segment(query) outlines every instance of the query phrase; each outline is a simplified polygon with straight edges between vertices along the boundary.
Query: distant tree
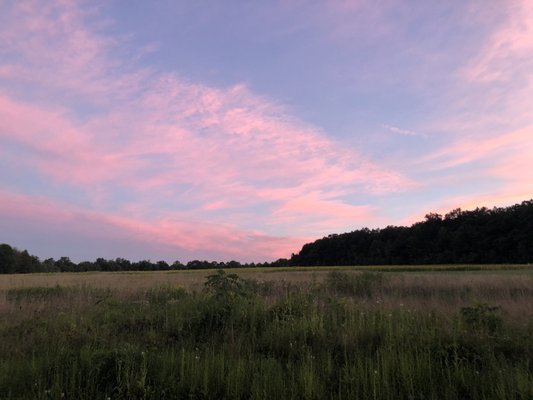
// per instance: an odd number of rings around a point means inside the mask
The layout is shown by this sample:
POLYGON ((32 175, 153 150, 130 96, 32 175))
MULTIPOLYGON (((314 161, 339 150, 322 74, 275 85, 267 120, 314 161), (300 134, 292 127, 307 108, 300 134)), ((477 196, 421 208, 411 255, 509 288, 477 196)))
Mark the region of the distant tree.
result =
POLYGON ((233 260, 226 263, 226 268, 240 268, 243 266, 237 261, 233 260))
POLYGON ((132 264, 134 270, 145 271, 151 271, 155 269, 155 267, 153 263, 150 262, 152 261, 147 260, 143 260, 136 263, 132 264))
POLYGON ((94 263, 94 269, 98 271, 109 271, 110 269, 108 260, 107 260, 103 258, 97 258, 95 262, 94 263))
POLYGON ((77 270, 81 272, 93 271, 96 270, 96 267, 94 263, 88 261, 84 261, 79 263, 78 262, 77 270))
POLYGON ((16 266, 16 259, 15 252, 11 246, 7 244, 0 244, 0 273, 6 274, 7 273, 14 273, 16 266))
POLYGON ((75 272, 76 270, 76 264, 71 261, 69 257, 64 256, 59 259, 59 260, 55 261, 55 265, 57 269, 61 272, 75 272))
POLYGON ((432 212, 425 215, 425 218, 426 222, 436 221, 440 221, 442 220, 442 216, 441 214, 435 213, 432 212))
POLYGON ((161 260, 156 263, 156 269, 159 270, 170 270, 170 268, 169 264, 165 261, 161 260))
POLYGON ((115 261, 115 265, 117 270, 119 271, 123 271, 132 270, 132 264, 129 260, 122 258, 116 258, 115 261))
POLYGON ((180 262, 181 261, 175 260, 177 261, 174 261, 170 268, 173 270, 181 270, 186 268, 185 265, 180 262))
POLYGON ((38 258, 29 254, 27 250, 24 250, 20 252, 16 252, 16 264, 15 271, 19 273, 28 273, 41 272, 41 264, 38 258))
POLYGON ((59 272, 59 270, 55 263, 55 261, 53 258, 49 258, 45 260, 44 260, 42 264, 43 266, 43 270, 46 272, 59 272))
POLYGON ((447 213, 446 213, 444 218, 447 220, 454 220, 458 218, 462 215, 462 211, 461 208, 457 208, 453 210, 447 213))
POLYGON ((206 269, 210 268, 212 264, 209 262, 208 261, 192 260, 187 263, 187 269, 206 269))

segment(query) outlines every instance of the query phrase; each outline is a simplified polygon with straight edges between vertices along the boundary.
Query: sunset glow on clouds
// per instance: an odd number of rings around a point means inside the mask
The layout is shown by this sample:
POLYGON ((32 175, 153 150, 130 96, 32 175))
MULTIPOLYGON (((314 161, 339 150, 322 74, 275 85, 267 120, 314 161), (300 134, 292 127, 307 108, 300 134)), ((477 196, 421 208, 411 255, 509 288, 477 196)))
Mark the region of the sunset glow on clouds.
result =
POLYGON ((425 2, 378 6, 366 1, 274 2, 266 8, 238 1, 223 7, 217 2, 193 6, 186 2, 56 1, 0 2, 0 219, 3 227, 0 240, 44 257, 66 255, 76 260, 119 257, 176 260, 204 259, 262 261, 289 256, 307 242, 331 233, 412 222, 432 210, 461 207, 508 205, 533 197, 533 111, 533 5, 528 1, 493 2, 492 8, 482 4, 429 7, 425 2))

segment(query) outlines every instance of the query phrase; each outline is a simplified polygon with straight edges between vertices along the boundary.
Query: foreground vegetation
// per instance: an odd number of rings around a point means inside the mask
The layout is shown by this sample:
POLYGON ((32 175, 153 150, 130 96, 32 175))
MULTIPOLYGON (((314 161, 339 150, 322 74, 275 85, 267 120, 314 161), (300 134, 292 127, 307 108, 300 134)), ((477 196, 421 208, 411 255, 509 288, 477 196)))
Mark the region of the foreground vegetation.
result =
POLYGON ((131 286, 107 287, 103 284, 66 284, 51 286, 4 285, 0 290, 0 399, 222 399, 514 399, 533 399, 533 281, 530 275, 492 275, 455 273, 439 275, 395 274, 333 270, 320 274, 287 272, 287 278, 297 275, 306 279, 259 280, 256 275, 236 275, 218 271, 207 275, 195 274, 202 282, 189 280, 185 287, 174 283, 131 286))

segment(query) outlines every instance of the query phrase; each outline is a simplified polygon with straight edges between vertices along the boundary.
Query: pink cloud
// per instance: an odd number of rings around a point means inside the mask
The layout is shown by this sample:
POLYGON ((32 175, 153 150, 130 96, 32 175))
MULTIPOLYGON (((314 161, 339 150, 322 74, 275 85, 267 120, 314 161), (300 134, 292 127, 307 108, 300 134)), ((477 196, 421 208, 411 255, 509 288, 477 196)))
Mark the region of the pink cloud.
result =
POLYGON ((453 167, 464 164, 471 163, 478 161, 489 161, 492 165, 497 165, 501 163, 502 159, 518 159, 520 163, 528 164, 531 159, 530 152, 533 145, 533 127, 529 127, 519 130, 483 138, 472 138, 458 139, 447 147, 437 151, 421 159, 421 163, 429 163, 428 167, 434 169, 440 169, 453 167))
POLYGON ((409 224, 423 219, 424 214, 430 210, 444 214, 454 208, 471 209, 481 206, 508 206, 533 198, 533 181, 531 172, 533 170, 533 125, 520 129, 484 138, 468 139, 458 139, 444 149, 438 151, 423 159, 418 167, 428 171, 436 171, 440 174, 431 182, 425 182, 429 185, 454 186, 484 180, 489 180, 498 183, 470 194, 452 194, 442 197, 423 212, 416 213, 401 220, 400 223, 409 224), (452 167, 468 166, 467 171, 458 173, 452 167))
POLYGON ((430 187, 437 184, 448 185, 452 190, 449 196, 439 200, 433 207, 442 212, 456 207, 471 208, 481 205, 496 206, 510 205, 532 197, 533 189, 533 179, 530 172, 533 168, 533 115, 530 108, 533 103, 533 4, 526 0, 501 2, 499 7, 487 12, 497 12, 501 17, 501 21, 486 38, 486 42, 460 71, 455 91, 460 94, 449 115, 439 117, 429 124, 428 130, 444 134, 446 144, 413 163, 414 167, 428 172, 432 177, 424 183, 430 187), (453 186, 464 185, 469 181, 474 189, 478 182, 493 182, 489 187, 481 188, 475 193, 461 195, 453 191, 453 186))
POLYGON ((512 0, 502 3, 498 11, 507 12, 507 22, 499 29, 495 31, 481 52, 467 67, 464 72, 465 77, 472 81, 489 82, 513 79, 513 71, 527 69, 531 75, 532 60, 523 57, 524 53, 533 53, 533 3, 528 0, 512 0))
POLYGON ((17 142, 31 151, 32 155, 23 161, 31 167, 36 167, 43 173, 60 180, 64 180, 81 185, 104 181, 119 177, 126 170, 132 171, 135 161, 125 158, 119 153, 107 153, 93 143, 89 134, 74 122, 64 110, 48 109, 43 106, 16 101, 5 96, 0 91, 0 137, 17 142))
POLYGON ((141 79, 150 73, 144 69, 124 70, 123 65, 136 58, 136 54, 124 54, 125 60, 119 61, 109 55, 119 53, 125 43, 114 39, 101 33, 106 26, 106 22, 99 13, 98 6, 76 1, 52 1, 44 3, 36 0, 24 0, 8 5, 2 5, 4 15, 3 24, 0 30, 0 46, 7 57, 14 59, 8 72, 22 82, 39 86, 47 90, 49 95, 59 98, 63 95, 75 93, 94 103, 106 105, 120 99, 124 100, 133 94, 132 88, 137 88, 141 79), (91 29, 87 23, 89 19, 93 25, 91 29))
MULTIPOLYGON (((487 124, 512 126, 512 130, 533 123, 533 118, 530 105, 533 101, 533 2, 526 0, 510 0, 504 2, 496 9, 498 13, 505 16, 503 23, 497 27, 487 39, 486 44, 482 46, 478 54, 474 54, 472 58, 461 72, 460 76, 471 92, 476 93, 475 98, 467 97, 468 101, 482 107, 483 117, 477 116, 485 124, 483 131, 492 128, 487 124)), ((466 119, 476 120, 473 115, 466 115, 466 119)))
MULTIPOLYGON (((202 251, 208 254, 216 254, 225 259, 254 260, 259 261, 289 256, 291 252, 298 251, 302 244, 310 239, 306 238, 271 237, 256 231, 246 231, 230 225, 213 224, 205 221, 191 220, 187 217, 147 221, 101 212, 88 211, 57 202, 45 197, 32 197, 5 191, 0 193, 0 217, 4 220, 16 218, 22 223, 28 221, 49 231, 66 233, 71 236, 79 237, 80 242, 87 239, 87 246, 91 245, 92 240, 105 240, 118 243, 125 242, 135 246, 147 241, 152 245, 165 250, 160 256, 170 261, 184 249, 192 253, 202 251)), ((63 255, 68 255, 68 249, 64 249, 63 255)), ((118 255, 121 249, 117 248, 118 255)))
MULTIPOLYGON (((127 43, 106 37, 102 26, 95 27, 94 17, 98 10, 82 11, 77 3, 22 1, 5 8, 8 23, 0 28, 0 42, 7 56, 0 64, 0 74, 47 96, 22 96, 8 84, 0 86, 0 140, 15 142, 32 155, 20 162, 56 184, 83 190, 89 200, 86 211, 77 210, 74 214, 120 228, 168 245, 177 244, 190 250, 205 246, 228 254, 276 257, 294 250, 301 236, 314 237, 332 229, 347 229, 357 222, 375 219, 374 210, 342 200, 363 193, 374 195, 406 190, 414 185, 409 179, 335 142, 319 129, 293 117, 282 105, 254 93, 241 84, 225 89, 189 82, 174 75, 135 67, 127 43), (89 104, 90 112, 79 111, 77 104, 89 104), (129 192, 128 198, 122 198, 118 189, 129 192)), ((54 202, 45 202, 62 220, 73 220, 54 202)), ((30 199, 24 199, 28 209, 36 209, 30 199)))
MULTIPOLYGON (((366 225, 374 225, 385 222, 376 213, 376 209, 370 206, 364 205, 359 206, 347 204, 329 197, 331 194, 326 195, 319 192, 312 192, 285 202, 277 209, 272 213, 272 219, 277 222, 294 223, 304 216, 308 219, 307 228, 312 227, 313 232, 318 232, 322 235, 339 232, 348 225, 354 226, 363 224, 366 225)), ((304 233, 306 229, 299 229, 296 225, 295 230, 304 233)))

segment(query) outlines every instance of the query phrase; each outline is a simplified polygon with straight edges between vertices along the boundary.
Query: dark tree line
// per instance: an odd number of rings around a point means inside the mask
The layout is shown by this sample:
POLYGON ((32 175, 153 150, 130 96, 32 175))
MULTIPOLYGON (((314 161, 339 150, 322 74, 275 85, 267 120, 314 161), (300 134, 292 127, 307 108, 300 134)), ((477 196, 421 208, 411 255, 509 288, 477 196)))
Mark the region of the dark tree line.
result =
POLYGON ((114 260, 108 260, 103 258, 99 258, 94 261, 85 261, 78 263, 71 261, 69 257, 62 257, 56 260, 52 258, 41 261, 38 257, 31 255, 25 250, 21 251, 6 244, 0 244, 0 273, 24 273, 47 272, 75 272, 98 271, 162 271, 196 269, 231 268, 251 268, 255 267, 289 265, 287 260, 280 260, 270 263, 241 263, 237 261, 222 262, 193 260, 185 264, 176 261, 171 264, 164 261, 152 262, 148 260, 133 262, 123 258, 118 258, 114 260))
POLYGON ((471 211, 454 210, 443 216, 435 213, 426 214, 425 221, 413 224, 411 227, 389 226, 383 229, 370 229, 366 228, 343 234, 334 234, 305 245, 298 254, 291 256, 290 265, 341 265, 432 264, 489 263, 533 263, 533 199, 505 208, 477 208, 471 211))
POLYGON ((306 265, 310 266, 331 265, 374 265, 419 264, 502 263, 533 263, 533 199, 505 208, 477 208, 471 211, 453 210, 443 216, 435 213, 427 214, 424 221, 416 223, 409 227, 391 226, 381 229, 370 229, 366 228, 342 234, 334 234, 305 245, 298 254, 293 254, 290 259, 280 259, 274 262, 254 263, 240 263, 236 261, 223 262, 194 260, 184 264, 178 261, 170 264, 164 261, 153 262, 148 260, 133 262, 123 258, 112 260, 99 258, 95 261, 72 262, 69 257, 62 257, 56 260, 50 258, 42 261, 25 250, 21 251, 6 244, 0 244, 0 273, 63 272, 108 271, 141 271, 260 267, 272 267, 306 265))

